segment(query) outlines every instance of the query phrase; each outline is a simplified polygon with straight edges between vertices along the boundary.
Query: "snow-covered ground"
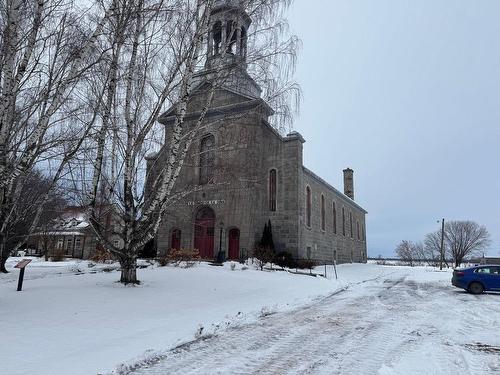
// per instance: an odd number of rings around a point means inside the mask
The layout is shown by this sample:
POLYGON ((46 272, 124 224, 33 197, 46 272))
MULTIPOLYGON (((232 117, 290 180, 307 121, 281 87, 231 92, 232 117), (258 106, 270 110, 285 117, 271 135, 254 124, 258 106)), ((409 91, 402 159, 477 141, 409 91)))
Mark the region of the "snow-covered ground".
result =
MULTIPOLYGON (((137 273, 143 284, 137 287, 123 287, 115 282, 119 275, 116 271, 100 272, 104 266, 88 267, 88 262, 46 263, 38 260, 28 267, 23 292, 15 292, 17 270, 0 278, 0 329, 4 338, 1 352, 2 374, 93 374, 114 372, 119 374, 260 373, 379 374, 453 374, 457 373, 484 374, 500 372, 500 337, 497 332, 500 322, 500 294, 472 296, 450 286, 450 271, 437 272, 433 269, 370 265, 342 265, 338 267, 339 280, 289 274, 285 272, 265 272, 237 267, 233 272, 228 264, 221 268, 202 264, 189 269, 169 267, 141 269, 137 273)), ((329 276, 333 276, 333 269, 328 269, 329 276)))
POLYGON ((8 275, 0 274, 0 330, 5 344, 0 352, 3 373, 8 374, 70 374, 94 374, 112 370, 121 362, 134 362, 135 357, 145 358, 144 351, 168 349, 194 339, 198 331, 204 334, 220 330, 227 326, 251 322, 268 313, 290 309, 342 288, 345 284, 308 276, 292 275, 283 272, 263 272, 251 269, 243 270, 239 263, 233 272, 228 262, 224 268, 201 264, 189 269, 163 267, 138 270, 138 277, 144 283, 136 287, 124 287, 115 281, 119 279, 118 264, 89 266, 89 262, 72 260, 64 262, 48 262, 35 258, 27 268, 22 292, 16 292, 18 270, 12 268, 20 259, 10 258, 7 266, 11 271, 8 275))

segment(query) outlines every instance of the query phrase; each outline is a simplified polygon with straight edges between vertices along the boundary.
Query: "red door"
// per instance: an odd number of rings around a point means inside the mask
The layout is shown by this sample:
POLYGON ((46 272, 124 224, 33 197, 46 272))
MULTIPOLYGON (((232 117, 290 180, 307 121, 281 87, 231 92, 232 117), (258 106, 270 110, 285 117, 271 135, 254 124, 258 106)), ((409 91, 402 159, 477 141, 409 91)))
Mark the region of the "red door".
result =
POLYGON ((236 260, 239 259, 239 239, 240 233, 239 229, 235 228, 234 228, 230 230, 228 235, 229 239, 228 244, 228 258, 232 260, 236 260))
POLYGON ((213 210, 207 207, 202 207, 204 208, 199 209, 196 215, 195 220, 194 248, 198 250, 202 259, 214 259, 214 233, 215 215, 213 210))
POLYGON ((179 250, 180 249, 181 237, 181 232, 179 229, 175 229, 172 231, 171 240, 171 249, 179 250))

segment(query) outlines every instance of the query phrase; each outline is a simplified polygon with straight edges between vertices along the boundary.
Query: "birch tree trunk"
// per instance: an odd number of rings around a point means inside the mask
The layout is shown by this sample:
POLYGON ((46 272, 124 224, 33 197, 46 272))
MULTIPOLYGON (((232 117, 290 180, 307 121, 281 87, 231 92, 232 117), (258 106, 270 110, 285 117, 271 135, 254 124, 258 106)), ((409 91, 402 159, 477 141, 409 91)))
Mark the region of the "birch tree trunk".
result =
MULTIPOLYGON (((40 160, 50 160, 52 166, 63 160, 60 165, 63 169, 68 160, 64 155, 69 148, 71 154, 75 149, 67 144, 85 136, 89 133, 76 128, 77 123, 73 117, 82 105, 72 95, 79 88, 89 69, 99 60, 100 56, 93 54, 93 48, 109 15, 113 13, 112 5, 106 9, 101 17, 95 16, 96 22, 92 25, 84 25, 76 7, 72 3, 47 0, 5 0, 0 10, 0 16, 4 21, 0 36, 0 224, 0 238, 7 238, 6 230, 15 218, 13 214, 21 198, 16 187, 35 167, 40 160)), ((7 259, 11 251, 4 244, 0 246, 0 263, 7 259)), ((5 267, 0 267, 0 271, 5 271, 5 267)))

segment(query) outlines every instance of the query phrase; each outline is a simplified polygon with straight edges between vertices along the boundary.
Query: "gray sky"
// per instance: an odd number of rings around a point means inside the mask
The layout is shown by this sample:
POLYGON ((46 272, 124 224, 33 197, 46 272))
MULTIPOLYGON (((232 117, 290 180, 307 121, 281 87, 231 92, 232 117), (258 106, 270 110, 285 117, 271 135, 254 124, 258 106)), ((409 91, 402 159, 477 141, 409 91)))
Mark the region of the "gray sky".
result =
POLYGON ((500 0, 296 0, 289 14, 290 29, 301 38, 303 45, 298 61, 297 78, 302 87, 304 100, 294 128, 304 136, 304 164, 342 190, 342 169, 348 166, 355 170, 355 200, 369 211, 367 218, 368 252, 370 256, 391 255, 401 239, 422 240, 425 234, 440 228, 439 219, 471 219, 487 226, 493 240, 489 255, 500 255, 500 96, 500 0))

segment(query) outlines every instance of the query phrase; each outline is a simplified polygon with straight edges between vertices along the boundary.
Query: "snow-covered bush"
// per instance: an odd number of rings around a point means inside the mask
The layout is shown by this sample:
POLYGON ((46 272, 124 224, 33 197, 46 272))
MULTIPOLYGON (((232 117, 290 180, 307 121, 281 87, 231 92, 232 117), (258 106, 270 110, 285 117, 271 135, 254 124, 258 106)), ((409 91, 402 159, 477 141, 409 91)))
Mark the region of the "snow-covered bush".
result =
POLYGON ((260 316, 261 318, 264 317, 271 315, 276 312, 268 306, 265 306, 261 308, 260 312, 260 316))
POLYGON ((69 266, 69 271, 75 273, 82 273, 82 271, 79 266, 81 265, 78 263, 75 264, 73 264, 69 266))

